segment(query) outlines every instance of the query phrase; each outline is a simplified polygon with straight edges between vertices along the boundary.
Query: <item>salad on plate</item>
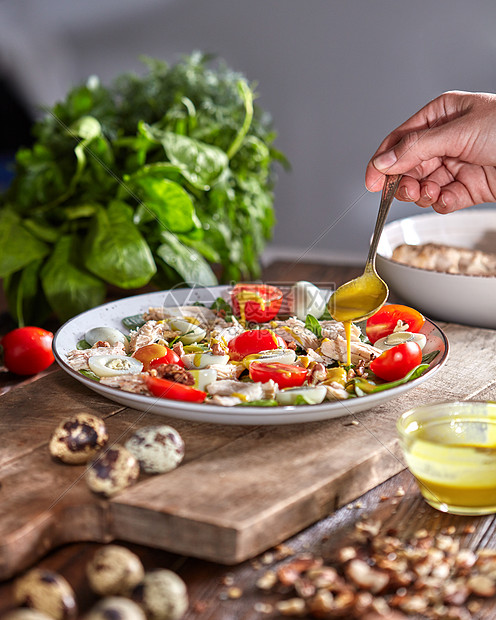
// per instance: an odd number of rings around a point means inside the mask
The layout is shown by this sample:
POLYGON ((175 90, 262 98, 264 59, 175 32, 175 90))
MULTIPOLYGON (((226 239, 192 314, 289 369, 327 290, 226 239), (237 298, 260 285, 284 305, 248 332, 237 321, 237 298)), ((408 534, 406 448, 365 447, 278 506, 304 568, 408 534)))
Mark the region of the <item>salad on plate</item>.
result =
POLYGON ((426 337, 421 331, 426 319, 415 309, 395 304, 386 305, 363 324, 353 324, 348 342, 342 323, 332 320, 326 309, 326 292, 308 282, 298 282, 287 291, 267 284, 240 283, 231 289, 228 298, 219 297, 209 306, 201 304, 153 307, 140 314, 122 318, 122 330, 104 325, 95 325, 88 329, 75 348, 67 353, 67 363, 73 370, 106 386, 136 394, 195 404, 229 407, 272 407, 310 405, 354 399, 396 387, 422 376, 440 352, 436 350, 423 354, 426 337), (348 346, 351 353, 351 365, 346 364, 348 346))

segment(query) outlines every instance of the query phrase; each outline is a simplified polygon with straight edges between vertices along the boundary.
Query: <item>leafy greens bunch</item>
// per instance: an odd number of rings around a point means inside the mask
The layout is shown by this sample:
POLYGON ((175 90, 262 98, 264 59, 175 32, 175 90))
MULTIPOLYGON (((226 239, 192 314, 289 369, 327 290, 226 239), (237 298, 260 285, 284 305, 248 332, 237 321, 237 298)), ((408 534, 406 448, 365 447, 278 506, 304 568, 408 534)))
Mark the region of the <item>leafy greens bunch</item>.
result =
POLYGON ((150 283, 162 289, 178 284, 216 285, 217 281, 212 265, 223 282, 258 277, 259 256, 273 229, 274 160, 286 165, 285 157, 272 146, 275 136, 269 116, 253 103, 255 92, 244 77, 220 63, 212 69, 209 56, 197 52, 173 66, 147 58, 148 72, 143 76, 123 74, 109 87, 102 86, 95 77, 69 92, 65 100, 55 105, 34 128, 34 146, 17 151, 14 181, 0 199, 0 274, 11 313, 20 325, 44 320, 53 311, 61 321, 103 302, 110 285, 124 289, 138 288, 150 283))

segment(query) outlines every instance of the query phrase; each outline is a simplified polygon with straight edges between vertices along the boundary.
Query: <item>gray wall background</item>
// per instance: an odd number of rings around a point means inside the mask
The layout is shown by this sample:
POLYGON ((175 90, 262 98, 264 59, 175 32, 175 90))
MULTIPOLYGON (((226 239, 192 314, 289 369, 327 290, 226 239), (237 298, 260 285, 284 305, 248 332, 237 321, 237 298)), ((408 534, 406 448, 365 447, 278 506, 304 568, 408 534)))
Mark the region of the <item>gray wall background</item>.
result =
MULTIPOLYGON (((362 262, 366 256, 380 196, 366 192, 363 179, 367 161, 385 135, 432 98, 446 90, 496 91, 496 4, 495 0, 270 0, 13 0, 0 3, 0 64, 15 79, 21 92, 32 105, 49 104, 64 96, 68 88, 96 73, 105 83, 122 71, 143 71, 138 55, 145 54, 174 62, 183 54, 198 49, 215 53, 258 84, 259 104, 271 113, 279 136, 276 145, 290 158, 292 172, 279 171, 276 192, 277 226, 266 256, 362 262)), ((389 220, 423 212, 418 207, 394 202, 389 220)))

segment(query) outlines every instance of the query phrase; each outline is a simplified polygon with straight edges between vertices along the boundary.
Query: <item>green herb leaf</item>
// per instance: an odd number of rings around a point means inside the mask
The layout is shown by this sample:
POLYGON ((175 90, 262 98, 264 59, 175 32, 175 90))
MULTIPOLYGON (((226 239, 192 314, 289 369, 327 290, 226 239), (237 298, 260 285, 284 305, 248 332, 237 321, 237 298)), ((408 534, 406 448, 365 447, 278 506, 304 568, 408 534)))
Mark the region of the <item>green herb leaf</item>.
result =
POLYGON ((92 273, 107 282, 125 289, 141 287, 148 283, 157 270, 152 253, 147 243, 132 221, 132 209, 124 203, 119 201, 114 201, 109 204, 108 209, 99 208, 94 216, 84 247, 84 260, 86 268, 92 273))
POLYGON ((0 279, 21 269, 32 262, 45 256, 49 253, 49 246, 35 237, 22 225, 20 217, 8 209, 0 210, 0 279))
POLYGON ((418 378, 429 368, 429 364, 420 364, 409 372, 406 376, 401 379, 391 382, 384 383, 376 385, 360 377, 353 378, 353 384, 356 390, 357 386, 363 393, 369 394, 386 390, 396 387, 418 378))
POLYGON ((279 404, 277 400, 269 399, 265 399, 261 400, 257 400, 248 402, 242 402, 235 406, 241 406, 239 407, 245 406, 266 407, 270 407, 279 406, 279 404))
POLYGON ((208 264, 198 252, 192 248, 188 247, 181 243, 177 237, 171 233, 164 231, 160 234, 163 242, 156 250, 156 254, 169 266, 177 272, 181 277, 183 282, 189 285, 194 285, 211 286, 217 284, 217 278, 208 264))
POLYGON ((51 307, 60 320, 65 321, 71 317, 87 309, 102 304, 105 298, 105 286, 103 282, 87 271, 81 263, 81 241, 74 235, 63 235, 58 241, 51 255, 42 268, 40 277, 44 293, 51 307))
POLYGON ((318 338, 322 338, 322 329, 320 324, 318 320, 312 315, 308 313, 305 320, 305 328, 313 332, 318 338))
POLYGON ((137 314, 135 315, 129 316, 122 319, 122 323, 124 327, 131 331, 135 330, 143 326, 146 322, 144 319, 142 314, 137 314))
POLYGON ((221 297, 217 297, 214 301, 210 307, 213 311, 217 312, 221 312, 226 321, 230 321, 233 315, 233 311, 231 305, 225 300, 221 297))
POLYGON ((440 352, 439 350, 436 350, 429 353, 424 354, 422 357, 422 364, 429 364, 433 362, 436 358, 440 352))

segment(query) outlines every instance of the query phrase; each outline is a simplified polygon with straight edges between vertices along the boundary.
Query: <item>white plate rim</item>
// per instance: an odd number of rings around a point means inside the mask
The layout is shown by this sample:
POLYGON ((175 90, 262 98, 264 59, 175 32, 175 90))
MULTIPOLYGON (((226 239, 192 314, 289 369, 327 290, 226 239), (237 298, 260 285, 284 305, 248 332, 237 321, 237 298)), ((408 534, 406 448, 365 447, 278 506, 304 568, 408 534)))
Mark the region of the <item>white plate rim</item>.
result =
MULTIPOLYGON (((361 397, 338 401, 328 401, 319 405, 309 405, 270 407, 224 407, 216 405, 195 404, 158 398, 126 392, 112 387, 102 385, 86 377, 69 366, 66 360, 67 352, 76 348, 77 343, 89 326, 95 327, 104 324, 119 328, 122 318, 145 311, 151 306, 172 305, 163 303, 166 296, 171 296, 183 303, 182 298, 188 298, 196 289, 181 289, 159 291, 121 298, 86 311, 70 319, 59 328, 54 335, 53 348, 55 359, 63 371, 90 389, 117 403, 140 411, 160 414, 170 417, 197 422, 233 425, 278 425, 321 421, 355 414, 393 399, 421 384, 435 375, 445 365, 449 352, 449 342, 443 331, 434 323, 427 318, 423 330, 426 334, 438 338, 444 344, 444 349, 432 363, 431 368, 420 377, 403 385, 384 391, 361 397), (96 325, 95 320, 101 315, 110 320, 96 325), (126 306, 135 308, 135 311, 121 311, 126 306)), ((229 287, 224 285, 213 287, 204 287, 197 289, 201 298, 207 296, 212 299, 221 296, 225 297, 229 287)))

